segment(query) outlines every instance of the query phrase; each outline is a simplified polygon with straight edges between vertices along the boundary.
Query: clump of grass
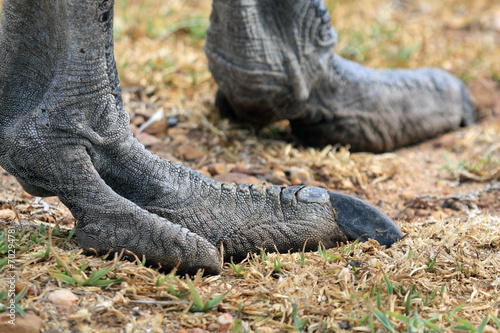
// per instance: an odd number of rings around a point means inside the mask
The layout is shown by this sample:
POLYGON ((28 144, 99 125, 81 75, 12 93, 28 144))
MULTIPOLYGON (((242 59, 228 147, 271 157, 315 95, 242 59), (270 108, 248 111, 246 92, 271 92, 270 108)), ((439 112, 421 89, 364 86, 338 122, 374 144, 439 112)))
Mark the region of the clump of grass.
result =
POLYGON ((267 255, 265 251, 265 250, 260 249, 260 254, 259 254, 261 262, 263 266, 267 266, 267 255))
POLYGON ((111 285, 119 283, 123 281, 123 279, 102 280, 100 279, 110 272, 115 266, 114 265, 92 272, 88 278, 82 272, 89 267, 85 263, 81 268, 75 271, 71 270, 68 265, 64 264, 65 268, 64 272, 56 270, 51 271, 53 276, 59 280, 70 285, 75 286, 97 286, 102 287, 111 285))
POLYGON ((303 251, 302 251, 300 252, 299 253, 300 258, 299 262, 301 266, 305 266, 306 264, 305 255, 303 251))
POLYGON ((299 332, 304 332, 308 321, 308 318, 300 319, 298 315, 297 304, 292 304, 292 309, 293 307, 292 313, 292 317, 295 329, 299 332))
POLYGON ((238 310, 235 317, 233 325, 233 332, 235 332, 239 333, 243 332, 243 327, 241 326, 242 318, 241 320, 241 315, 243 307, 243 305, 241 302, 238 306, 238 310))
POLYGON ((188 311, 193 312, 206 312, 214 308, 228 295, 229 291, 223 294, 218 295, 212 298, 210 298, 204 301, 202 299, 193 283, 189 277, 187 277, 186 282, 189 288, 190 293, 193 299, 193 304, 188 311))
POLYGON ((238 276, 243 277, 247 274, 244 272, 243 271, 243 265, 236 265, 231 258, 230 266, 238 276))
MULTIPOLYGON (((115 261, 111 266, 92 272, 88 277, 84 272, 89 266, 85 260, 79 269, 75 270, 70 267, 67 262, 60 257, 55 248, 51 246, 52 242, 51 237, 49 233, 49 240, 48 247, 55 258, 58 268, 64 268, 64 271, 56 270, 51 270, 51 274, 57 279, 72 286, 97 286, 102 287, 114 284, 121 283, 124 279, 102 280, 100 279, 108 274, 111 270, 115 268, 117 261, 121 258, 117 254, 115 257, 115 261)), ((72 260, 71 256, 68 261, 72 260)))
POLYGON ((273 260, 273 272, 276 273, 280 273, 283 266, 287 265, 287 263, 285 262, 281 262, 278 257, 275 257, 273 260))
POLYGON ((455 163, 451 161, 449 155, 445 153, 444 158, 445 156, 446 163, 437 170, 443 170, 448 172, 452 178, 454 178, 460 181, 486 181, 494 179, 500 179, 500 159, 494 159, 490 154, 485 157, 475 157, 461 160, 455 163))
POLYGON ((319 244, 318 249, 318 254, 323 257, 325 263, 327 263, 331 261, 339 259, 341 257, 338 255, 331 255, 329 251, 327 250, 326 249, 323 244, 319 244))
MULTIPOLYGON (((28 289, 27 285, 25 288, 16 295, 15 295, 13 299, 14 303, 14 311, 24 316, 26 314, 19 304, 19 302, 25 295, 28 290, 28 289)), ((6 291, 1 291, 0 294, 0 313, 3 312, 7 311, 7 306, 6 306, 2 303, 4 299, 8 297, 8 292, 6 291)), ((7 302, 10 303, 10 300, 7 302)))

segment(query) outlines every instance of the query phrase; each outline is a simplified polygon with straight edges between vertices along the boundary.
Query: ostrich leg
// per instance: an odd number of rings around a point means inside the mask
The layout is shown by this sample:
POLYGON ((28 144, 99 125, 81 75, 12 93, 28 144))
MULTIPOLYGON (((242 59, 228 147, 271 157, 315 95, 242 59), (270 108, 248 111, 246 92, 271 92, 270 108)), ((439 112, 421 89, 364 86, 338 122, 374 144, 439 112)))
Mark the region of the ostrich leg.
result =
MULTIPOLYGON (((92 248, 99 252, 129 250, 140 256, 145 255, 148 260, 168 268, 179 267, 182 271, 191 272, 203 267, 207 273, 219 272, 221 259, 218 249, 203 237, 141 208, 126 198, 117 194, 101 175, 103 168, 112 168, 110 156, 122 153, 127 155, 131 140, 128 115, 123 111, 112 46, 112 2, 89 0, 11 0, 4 2, 0 34, 0 164, 17 178, 29 193, 40 196, 55 195, 71 210, 77 220, 76 235, 81 246, 86 249, 92 248)), ((148 161, 130 161, 131 168, 136 163, 148 161)))
POLYGON ((468 90, 460 80, 442 70, 427 68, 415 70, 372 70, 337 56, 333 51, 337 41, 336 32, 331 26, 328 12, 323 0, 214 0, 205 47, 210 69, 219 87, 217 103, 223 114, 231 114, 241 119, 255 123, 267 123, 282 119, 290 119, 293 133, 307 144, 317 145, 336 144, 349 144, 354 151, 384 152, 423 141, 450 130, 473 123, 475 109, 468 90))

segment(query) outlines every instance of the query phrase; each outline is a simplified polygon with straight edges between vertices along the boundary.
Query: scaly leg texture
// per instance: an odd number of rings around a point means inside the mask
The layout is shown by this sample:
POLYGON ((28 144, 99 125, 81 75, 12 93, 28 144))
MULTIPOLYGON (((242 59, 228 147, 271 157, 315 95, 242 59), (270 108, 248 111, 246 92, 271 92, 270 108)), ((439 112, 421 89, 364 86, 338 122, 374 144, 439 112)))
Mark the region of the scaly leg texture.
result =
POLYGON ((29 193, 40 196, 57 195, 77 219, 77 239, 84 249, 94 249, 101 253, 126 249, 154 264, 160 264, 165 268, 178 267, 181 272, 192 273, 201 268, 207 273, 218 273, 222 259, 242 259, 250 252, 257 252, 259 247, 283 252, 303 249, 316 249, 320 242, 329 247, 351 240, 372 238, 389 247, 402 236, 401 231, 388 217, 374 207, 356 198, 312 187, 269 187, 245 185, 238 187, 214 181, 186 167, 161 159, 147 151, 130 133, 128 115, 123 109, 120 86, 114 58, 112 32, 113 2, 105 0, 10 0, 4 2, 0 41, 0 165, 15 176, 29 193), (225 251, 222 255, 218 250, 222 243, 225 251))
POLYGON ((122 109, 112 47, 112 2, 91 0, 45 1, 13 0, 4 2, 0 34, 0 164, 17 178, 26 190, 35 195, 57 195, 77 219, 76 235, 82 247, 104 253, 110 250, 119 251, 126 248, 139 256, 145 255, 149 261, 170 268, 179 266, 182 271, 193 272, 198 268, 203 268, 209 273, 219 272, 221 258, 217 249, 203 237, 144 210, 129 200, 117 194, 101 176, 96 166, 103 167, 101 162, 109 154, 121 149, 121 144, 130 139, 129 117, 122 109))
POLYGON ((331 26, 328 12, 323 0, 214 0, 205 49, 209 62, 210 69, 219 86, 217 103, 223 114, 230 114, 247 121, 263 124, 282 119, 290 119, 293 133, 307 144, 317 145, 336 144, 348 144, 356 151, 384 152, 426 140, 440 134, 474 122, 475 109, 468 90, 460 80, 440 69, 426 68, 415 70, 371 70, 333 54, 337 39, 335 31, 331 26))

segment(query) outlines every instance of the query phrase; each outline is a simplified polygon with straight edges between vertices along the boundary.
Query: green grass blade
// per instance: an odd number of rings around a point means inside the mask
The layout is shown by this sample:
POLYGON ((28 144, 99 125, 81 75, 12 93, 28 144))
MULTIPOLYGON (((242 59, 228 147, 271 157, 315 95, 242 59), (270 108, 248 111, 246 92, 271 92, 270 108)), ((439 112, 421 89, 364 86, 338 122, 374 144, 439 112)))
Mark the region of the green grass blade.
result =
POLYGON ((394 288, 391 282, 386 274, 384 274, 384 278, 387 288, 388 295, 389 294, 393 294, 394 288))
POLYGON ((0 260, 0 268, 1 268, 7 264, 9 259, 7 258, 9 257, 4 257, 4 258, 0 260))
POLYGON ((435 331, 439 331, 440 332, 444 330, 433 323, 429 320, 424 320, 423 322, 425 326, 426 326, 435 331))
POLYGON ((404 311, 405 315, 408 315, 410 310, 411 302, 411 297, 409 293, 408 293, 406 298, 405 305, 405 309, 404 311))
POLYGON ((26 314, 24 310, 17 304, 15 304, 15 311, 22 315, 23 316, 27 315, 26 314))
POLYGON ((260 253, 261 263, 262 261, 263 266, 267 266, 266 259, 267 261, 267 256, 265 252, 266 251, 261 250, 260 253))
POLYGON ((298 315, 297 304, 292 304, 292 315, 294 323, 295 329, 300 332, 304 331, 305 326, 307 323, 308 319, 306 318, 305 318, 301 320, 300 319, 298 315))
POLYGON ((455 319, 462 324, 466 329, 472 332, 476 332, 475 326, 470 323, 470 322, 465 319, 458 317, 455 319))
POLYGON ((427 269, 428 272, 432 272, 433 269, 436 263, 436 259, 429 259, 429 265, 427 269))
POLYGON ((157 286, 161 285, 161 284, 167 280, 169 276, 167 275, 163 277, 159 276, 156 281, 155 284, 157 286))
POLYGON ((35 254, 35 257, 43 260, 47 258, 49 256, 50 252, 50 244, 47 244, 46 249, 44 252, 39 252, 35 254))
POLYGON ((370 330, 371 332, 375 332, 375 328, 373 318, 373 314, 372 312, 369 316, 369 324, 370 330))
MULTIPOLYGON (((200 310, 204 308, 204 304, 197 290, 190 279, 187 279, 186 282, 187 283, 192 297, 193 297, 194 303, 192 308, 190 309, 196 310, 200 310)), ((194 312, 198 312, 196 311, 191 311, 194 312)))
POLYGON ((300 319, 298 318, 297 311, 297 304, 292 304, 292 315, 294 323, 295 326, 298 331, 300 327, 300 319))
POLYGON ((0 301, 1 301, 5 298, 6 298, 8 294, 7 291, 3 290, 0 292, 0 301))
POLYGON ((395 326, 387 317, 383 312, 376 308, 374 310, 373 308, 373 313, 382 324, 391 332, 396 332, 394 328, 395 326))
POLYGON ((407 323, 405 324, 410 324, 410 318, 407 317, 403 315, 396 313, 392 312, 388 312, 387 314, 401 321, 407 323))
POLYGON ((89 277, 83 284, 85 286, 95 286, 98 280, 99 280, 108 273, 114 268, 114 265, 110 265, 112 266, 105 268, 98 271, 93 272, 89 277))
POLYGON ((94 283, 93 286, 98 286, 102 287, 120 283, 124 281, 123 279, 115 279, 113 280, 99 280, 94 283))
POLYGON ((242 321, 241 317, 242 307, 242 303, 239 303, 238 310, 234 318, 233 329, 232 331, 235 332, 242 333, 243 331, 243 327, 241 327, 241 321, 242 321))
POLYGON ((413 255, 413 251, 410 249, 408 253, 407 260, 410 260, 413 255))
POLYGON ((486 316, 481 323, 477 331, 477 333, 483 333, 484 330, 489 320, 489 316, 487 314, 486 316))
POLYGON ((377 292, 376 296, 377 304, 377 308, 380 309, 381 309, 381 296, 380 289, 381 289, 379 286, 379 290, 377 292))
POLYGON ((75 229, 74 227, 70 232, 68 236, 65 241, 70 241, 72 238, 76 230, 75 229))
POLYGON ((191 294, 191 292, 180 293, 180 292, 176 290, 174 285, 170 284, 168 288, 168 291, 174 296, 179 298, 183 298, 191 294))
POLYGON ((52 275, 56 278, 66 283, 74 286, 76 283, 76 281, 71 277, 63 273, 59 272, 52 272, 52 275))
POLYGON ((215 297, 207 302, 206 303, 204 307, 204 310, 207 311, 217 306, 229 293, 229 291, 227 292, 219 295, 215 297))
POLYGON ((305 264, 305 254, 302 252, 299 253, 300 258, 300 262, 301 266, 304 266, 305 264))
POLYGON ((491 313, 490 314, 492 319, 495 323, 497 325, 497 329, 500 330, 500 319, 491 313))
POLYGON ((450 314, 453 315, 454 315, 463 308, 465 307, 465 304, 461 304, 463 305, 460 305, 456 307, 452 310, 451 310, 450 314))

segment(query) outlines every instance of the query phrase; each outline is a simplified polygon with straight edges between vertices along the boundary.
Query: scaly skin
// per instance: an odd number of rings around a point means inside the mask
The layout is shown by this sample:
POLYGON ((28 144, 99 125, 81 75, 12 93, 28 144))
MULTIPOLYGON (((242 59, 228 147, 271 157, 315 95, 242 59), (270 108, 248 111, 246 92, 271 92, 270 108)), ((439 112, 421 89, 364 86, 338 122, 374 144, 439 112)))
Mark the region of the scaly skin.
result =
POLYGON ((475 109, 468 90, 460 80, 442 70, 429 68, 414 70, 371 70, 335 55, 333 51, 337 41, 337 36, 330 23, 330 17, 323 0, 214 0, 205 49, 209 62, 210 69, 219 87, 217 103, 223 114, 229 114, 250 122, 263 124, 282 119, 290 119, 293 132, 307 144, 317 145, 336 144, 349 144, 354 151, 384 152, 423 141, 440 134, 474 122, 475 109))
POLYGON ((147 151, 130 133, 129 118, 123 107, 113 50, 112 28, 113 2, 90 0, 10 0, 4 2, 0 38, 0 165, 15 176, 29 193, 40 196, 57 195, 77 219, 76 234, 81 247, 102 253, 127 249, 153 263, 168 269, 178 267, 180 272, 193 273, 200 268, 211 274, 220 271, 222 259, 243 259, 248 252, 256 252, 258 247, 284 252, 301 249, 306 243, 308 249, 316 249, 320 242, 329 247, 358 238, 373 238, 388 247, 403 235, 398 227, 378 209, 358 199, 312 187, 269 187, 245 185, 238 187, 214 181, 186 167, 161 159, 147 151), (222 242, 225 250, 223 256, 217 251, 222 242))

